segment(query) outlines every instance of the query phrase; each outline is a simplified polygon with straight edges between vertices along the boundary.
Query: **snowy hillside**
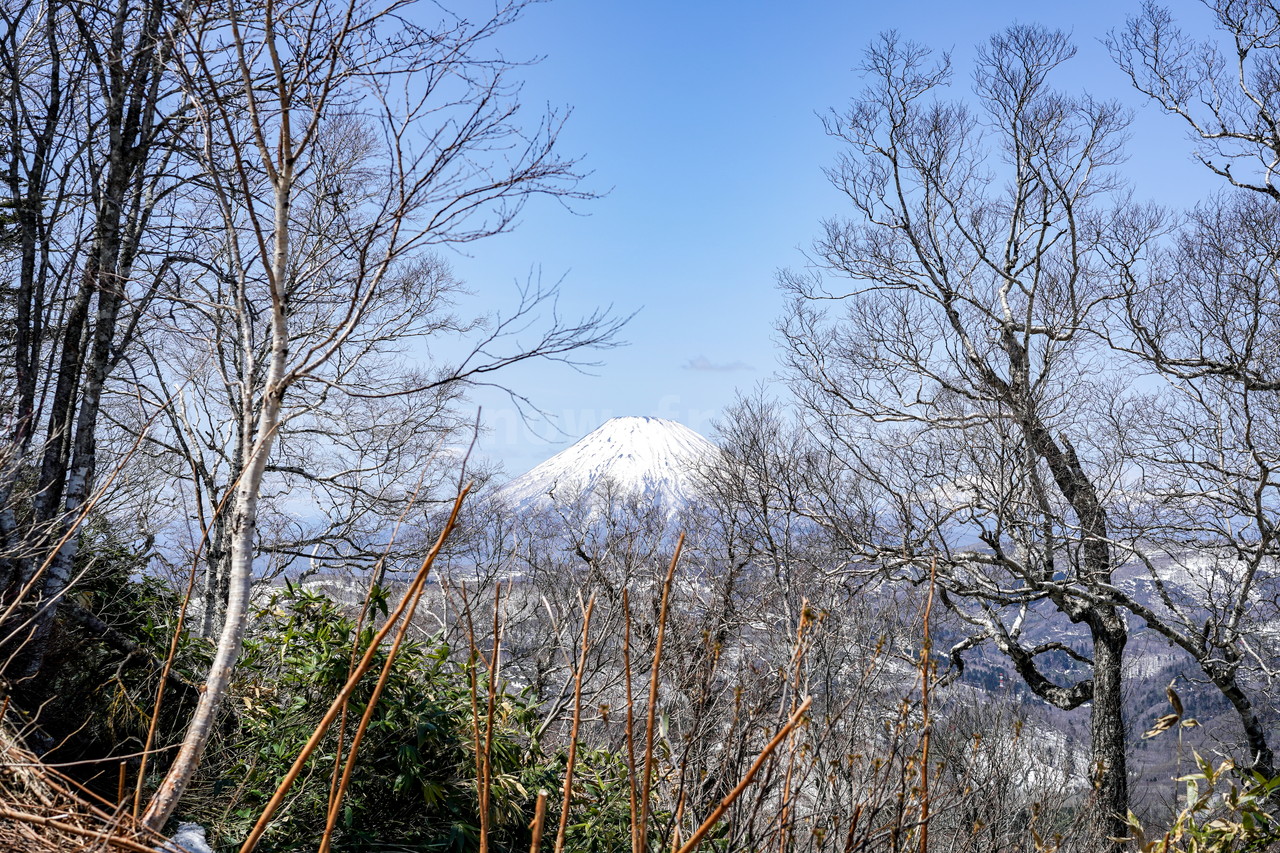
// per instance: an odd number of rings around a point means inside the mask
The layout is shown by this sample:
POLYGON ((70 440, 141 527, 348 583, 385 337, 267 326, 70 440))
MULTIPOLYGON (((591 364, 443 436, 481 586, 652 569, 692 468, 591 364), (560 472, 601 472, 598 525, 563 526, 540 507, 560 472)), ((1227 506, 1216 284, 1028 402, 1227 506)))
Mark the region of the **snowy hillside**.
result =
POLYGON ((573 501, 583 494, 598 493, 607 483, 619 493, 655 500, 672 509, 698 496, 697 469, 715 459, 719 450, 704 437, 678 422, 652 417, 618 417, 608 421, 571 446, 506 485, 499 494, 513 507, 524 507, 551 501, 573 501))

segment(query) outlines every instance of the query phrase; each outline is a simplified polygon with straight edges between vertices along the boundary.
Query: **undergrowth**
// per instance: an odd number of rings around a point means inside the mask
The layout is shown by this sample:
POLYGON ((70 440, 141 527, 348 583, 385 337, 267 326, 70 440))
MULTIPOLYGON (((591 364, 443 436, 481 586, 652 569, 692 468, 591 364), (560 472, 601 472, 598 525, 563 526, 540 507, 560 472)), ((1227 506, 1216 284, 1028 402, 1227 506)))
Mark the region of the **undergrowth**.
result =
MULTIPOLYGON (((357 771, 345 798, 333 838, 333 850, 414 850, 469 851, 479 849, 480 832, 469 664, 456 662, 439 636, 407 641, 400 649, 360 750, 357 771)), ((208 825, 212 842, 228 848, 246 835, 347 676, 357 626, 352 616, 321 594, 291 587, 276 591, 260 609, 237 676, 234 725, 222 734, 186 799, 182 817, 208 825)), ((498 689, 489 749, 491 758, 489 850, 528 850, 537 793, 558 790, 566 768, 563 751, 545 751, 537 736, 539 715, 534 696, 498 689)), ((626 764, 610 750, 591 749, 578 752, 574 803, 567 836, 569 850, 600 851, 630 849, 626 764)), ((290 793, 289 805, 274 819, 259 849, 275 851, 313 850, 325 819, 340 728, 335 725, 290 793)), ((364 710, 373 685, 365 683, 349 705, 346 739, 364 710)), ((474 674, 482 693, 487 691, 487 673, 479 666, 474 674)), ((374 630, 361 627, 358 648, 366 649, 374 630)), ((374 608, 386 614, 385 591, 374 595, 374 608)), ((559 820, 554 797, 547 822, 559 820)), ((386 659, 380 649, 375 668, 386 659)))

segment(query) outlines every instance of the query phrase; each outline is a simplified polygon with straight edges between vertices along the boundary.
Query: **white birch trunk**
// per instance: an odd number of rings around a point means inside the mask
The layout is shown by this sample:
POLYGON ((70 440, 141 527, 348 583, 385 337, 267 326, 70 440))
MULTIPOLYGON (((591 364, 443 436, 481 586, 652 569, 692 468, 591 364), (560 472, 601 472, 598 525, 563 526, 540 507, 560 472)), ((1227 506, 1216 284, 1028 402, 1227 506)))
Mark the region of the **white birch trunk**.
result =
MULTIPOLYGON (((148 806, 142 822, 148 827, 159 832, 170 818, 198 766, 226 694, 243 645, 251 594, 259 492, 279 424, 288 356, 288 333, 281 290, 288 273, 289 213, 293 166, 287 158, 281 158, 283 167, 275 176, 274 243, 271 261, 272 340, 267 374, 255 430, 244 429, 245 441, 252 442, 244 454, 246 465, 231 504, 229 587, 226 611, 214 658, 202 694, 176 758, 148 806)), ((254 408, 251 394, 252 358, 245 362, 242 416, 247 418, 254 408)))

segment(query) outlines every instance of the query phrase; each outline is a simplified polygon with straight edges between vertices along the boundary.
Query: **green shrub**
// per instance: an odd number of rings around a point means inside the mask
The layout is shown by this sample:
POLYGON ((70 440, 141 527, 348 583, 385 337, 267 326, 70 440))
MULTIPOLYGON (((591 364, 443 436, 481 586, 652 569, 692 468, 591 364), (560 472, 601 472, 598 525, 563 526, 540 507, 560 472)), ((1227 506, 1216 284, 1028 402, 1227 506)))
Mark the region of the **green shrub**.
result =
MULTIPOLYGON (((449 649, 439 638, 403 644, 365 737, 332 843, 334 851, 393 850, 478 850, 479 822, 470 680, 467 666, 451 659, 449 649)), ((290 587, 275 593, 258 614, 237 675, 234 730, 222 737, 181 813, 207 824, 216 843, 227 847, 243 839, 347 677, 355 625, 351 616, 324 595, 290 587)), ((527 851, 538 789, 550 791, 547 838, 554 834, 564 762, 563 754, 544 755, 534 736, 539 720, 532 697, 499 691, 492 748, 490 849, 527 851)), ((585 749, 579 753, 570 836, 575 850, 630 850, 625 764, 608 751, 585 749)), ((314 850, 323 828, 339 728, 336 723, 294 787, 259 848, 265 851, 314 850)), ((380 650, 374 667, 355 694, 348 713, 348 743, 385 658, 380 650)), ((477 672, 482 717, 487 689, 484 671, 477 672)), ((366 649, 374 631, 366 626, 360 634, 360 649, 366 649)), ((375 608, 385 616, 385 598, 378 596, 375 608)))
MULTIPOLYGON (((176 624, 179 600, 166 583, 147 573, 148 553, 120 540, 106 520, 93 515, 81 528, 74 571, 76 579, 60 609, 40 677, 14 685, 13 702, 38 721, 41 735, 57 746, 44 757, 51 762, 81 762, 68 770, 104 796, 115 797, 118 760, 106 758, 118 755, 136 756, 146 738, 162 668, 176 624)), ((210 644, 185 636, 178 648, 173 670, 179 680, 171 680, 157 733, 157 744, 171 743, 179 737, 197 696, 196 685, 208 668, 210 644)), ((137 758, 126 760, 130 773, 136 772, 137 758)))

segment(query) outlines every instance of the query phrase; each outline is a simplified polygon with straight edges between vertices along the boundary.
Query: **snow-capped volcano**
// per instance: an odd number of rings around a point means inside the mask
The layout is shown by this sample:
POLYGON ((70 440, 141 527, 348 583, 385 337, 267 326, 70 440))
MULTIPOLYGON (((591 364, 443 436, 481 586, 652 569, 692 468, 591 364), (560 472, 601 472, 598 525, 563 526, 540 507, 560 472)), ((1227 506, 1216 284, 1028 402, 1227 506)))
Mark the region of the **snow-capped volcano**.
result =
POLYGON ((552 500, 573 501, 585 493, 598 493, 608 483, 617 495, 636 495, 659 502, 671 510, 699 495, 697 470, 718 457, 719 450, 700 434, 675 421, 651 417, 620 417, 611 419, 571 446, 502 487, 500 494, 511 506, 524 507, 552 500))

